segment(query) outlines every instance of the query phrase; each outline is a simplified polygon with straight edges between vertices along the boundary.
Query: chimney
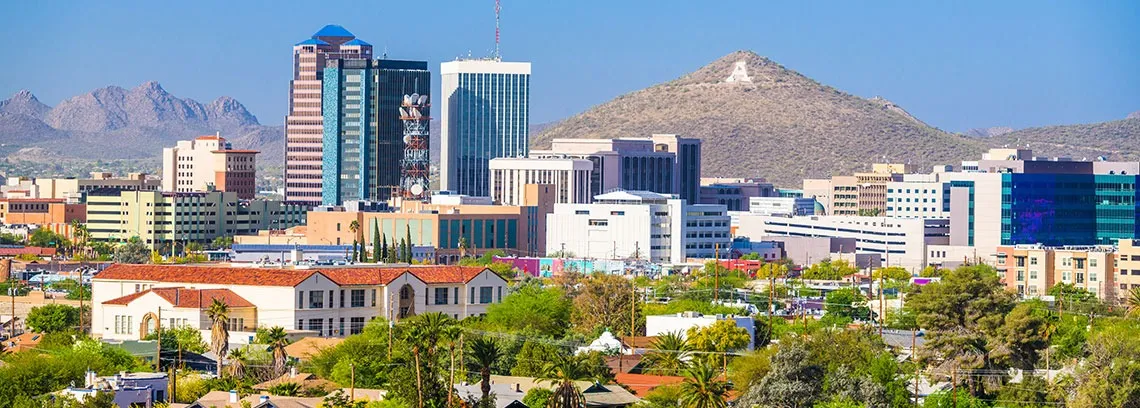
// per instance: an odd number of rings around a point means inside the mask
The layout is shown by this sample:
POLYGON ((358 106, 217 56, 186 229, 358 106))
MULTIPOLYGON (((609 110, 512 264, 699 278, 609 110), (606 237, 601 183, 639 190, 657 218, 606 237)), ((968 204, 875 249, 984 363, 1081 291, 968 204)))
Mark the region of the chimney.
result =
POLYGON ((522 392, 520 383, 515 383, 514 386, 514 392, 520 393, 522 392))
POLYGON ((290 367, 290 377, 296 377, 297 375, 296 366, 292 366, 294 367, 290 367))
POLYGON ((180 299, 180 288, 176 287, 175 292, 174 307, 178 307, 180 299))
POLYGON ((238 403, 238 394, 236 390, 230 390, 229 393, 229 403, 234 403, 234 404, 238 403))

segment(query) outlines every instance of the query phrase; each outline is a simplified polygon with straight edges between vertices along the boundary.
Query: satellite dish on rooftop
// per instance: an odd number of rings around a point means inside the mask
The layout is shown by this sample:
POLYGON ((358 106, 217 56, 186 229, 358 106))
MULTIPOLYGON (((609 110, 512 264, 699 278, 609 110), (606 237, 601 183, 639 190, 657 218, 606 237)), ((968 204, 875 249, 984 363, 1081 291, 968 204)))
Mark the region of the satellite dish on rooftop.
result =
POLYGON ((420 184, 416 184, 412 186, 411 185, 410 191, 413 195, 417 195, 417 196, 423 193, 424 191, 424 187, 420 184))
POLYGON ((411 104, 411 96, 405 94, 403 97, 403 103, 406 104, 411 104))
POLYGON ((428 99, 428 95, 420 95, 420 96, 417 103, 419 105, 425 105, 428 99))

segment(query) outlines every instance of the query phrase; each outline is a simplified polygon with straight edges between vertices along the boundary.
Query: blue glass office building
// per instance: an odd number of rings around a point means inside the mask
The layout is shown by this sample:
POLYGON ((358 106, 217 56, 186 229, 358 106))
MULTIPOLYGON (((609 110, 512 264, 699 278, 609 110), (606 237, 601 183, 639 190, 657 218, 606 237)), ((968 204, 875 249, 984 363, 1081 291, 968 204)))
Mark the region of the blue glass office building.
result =
POLYGON ((1003 245, 1040 244, 1051 246, 1078 245, 1113 245, 1117 240, 1136 238, 1139 232, 1136 221, 1138 196, 1136 186, 1138 176, 1130 174, 1096 174, 1082 173, 1007 173, 1002 175, 1002 232, 1001 241, 1003 245))
POLYGON ((441 137, 441 189, 472 196, 489 196, 489 160, 502 157, 526 157, 529 146, 529 105, 530 63, 504 62, 493 60, 461 60, 441 64, 442 88, 441 137))
POLYGON ((394 188, 399 186, 401 175, 400 162, 404 152, 403 123, 400 119, 399 109, 403 96, 415 93, 431 94, 431 75, 426 62, 391 60, 342 60, 330 61, 324 70, 322 88, 323 131, 322 184, 322 205, 339 205, 346 201, 357 200, 383 201, 391 197, 394 188))

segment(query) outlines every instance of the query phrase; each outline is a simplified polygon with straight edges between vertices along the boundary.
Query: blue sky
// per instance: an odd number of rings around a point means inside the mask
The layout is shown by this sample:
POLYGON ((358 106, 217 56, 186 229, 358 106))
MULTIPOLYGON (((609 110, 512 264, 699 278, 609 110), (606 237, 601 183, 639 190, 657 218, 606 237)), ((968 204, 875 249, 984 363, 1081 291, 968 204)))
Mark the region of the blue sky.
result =
MULTIPOLYGON (((1140 109, 1140 1, 902 1, 886 2, 778 1, 567 1, 503 0, 502 44, 504 60, 533 61, 532 123, 565 118, 621 94, 678 77, 735 50, 749 49, 824 83, 863 97, 885 96, 932 125, 955 131, 988 126, 1021 127, 1114 120, 1140 109)), ((291 46, 326 24, 341 24, 395 59, 424 59, 438 72, 438 63, 469 54, 488 55, 493 48, 493 0, 314 2, 286 1, 209 1, 19 2, 5 5, 0 16, 0 34, 9 44, 0 67, 0 98, 27 88, 48 104, 112 83, 129 88, 154 79, 175 95, 208 101, 223 94, 238 98, 265 124, 280 124, 286 111, 291 46)))

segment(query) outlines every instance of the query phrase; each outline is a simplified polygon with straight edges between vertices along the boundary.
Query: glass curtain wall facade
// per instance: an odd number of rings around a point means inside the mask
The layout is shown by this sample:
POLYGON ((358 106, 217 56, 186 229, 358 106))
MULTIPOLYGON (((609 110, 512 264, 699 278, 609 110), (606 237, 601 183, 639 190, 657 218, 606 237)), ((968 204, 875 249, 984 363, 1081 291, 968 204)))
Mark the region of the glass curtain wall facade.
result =
POLYGON ((346 201, 357 200, 383 201, 391 197, 394 187, 399 185, 401 173, 399 163, 403 156, 403 124, 399 116, 399 108, 404 94, 418 93, 430 94, 430 73, 425 62, 389 60, 337 60, 325 68, 322 94, 323 114, 322 205, 339 205, 346 201))
POLYGON ((442 119, 443 138, 441 188, 461 194, 475 196, 489 196, 489 161, 494 158, 526 157, 529 149, 529 106, 530 64, 472 60, 451 62, 442 64, 444 109, 442 119))
POLYGON ((1113 244, 1119 239, 1136 237, 1136 206, 1137 200, 1136 175, 1076 174, 1031 174, 1007 173, 1002 176, 1002 245, 1039 244, 1051 246, 1113 244))

